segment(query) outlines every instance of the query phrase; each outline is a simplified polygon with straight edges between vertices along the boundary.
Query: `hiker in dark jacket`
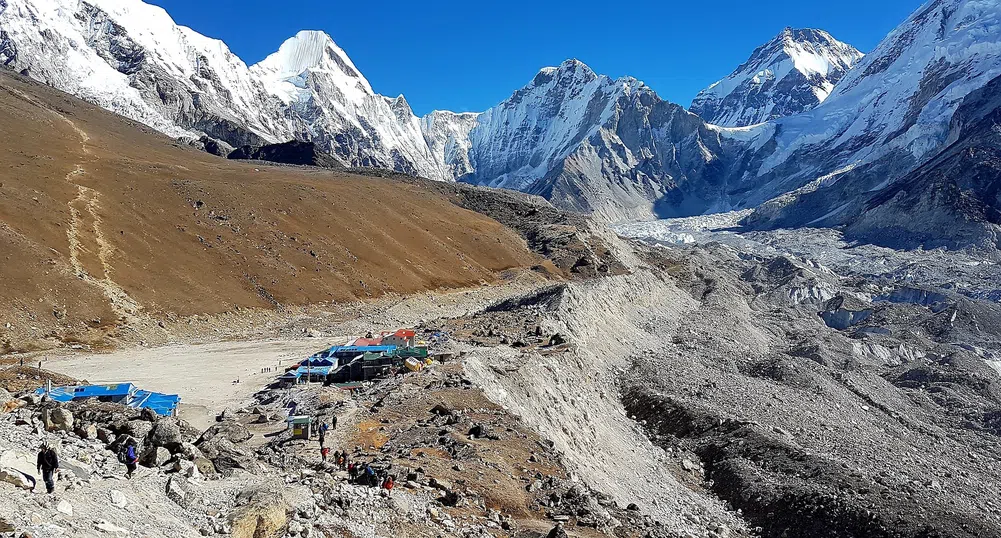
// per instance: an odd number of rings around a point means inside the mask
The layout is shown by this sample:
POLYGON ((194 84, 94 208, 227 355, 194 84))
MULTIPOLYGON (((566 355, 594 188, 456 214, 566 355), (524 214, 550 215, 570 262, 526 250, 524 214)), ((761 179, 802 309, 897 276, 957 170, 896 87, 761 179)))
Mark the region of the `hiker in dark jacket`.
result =
POLYGON ((376 487, 378 484, 376 474, 370 464, 366 464, 364 471, 364 475, 367 485, 371 487, 376 487))
POLYGON ((123 449, 123 453, 120 458, 126 466, 127 470, 125 477, 131 479, 135 471, 137 470, 139 457, 138 454, 138 450, 136 444, 130 440, 123 449))
POLYGON ((332 429, 336 429, 337 425, 337 416, 335 415, 331 415, 330 424, 330 428, 332 429))
POLYGON ((57 454, 52 447, 47 445, 43 445, 37 456, 37 470, 42 474, 46 489, 49 494, 54 493, 55 481, 55 472, 59 467, 59 462, 57 454))

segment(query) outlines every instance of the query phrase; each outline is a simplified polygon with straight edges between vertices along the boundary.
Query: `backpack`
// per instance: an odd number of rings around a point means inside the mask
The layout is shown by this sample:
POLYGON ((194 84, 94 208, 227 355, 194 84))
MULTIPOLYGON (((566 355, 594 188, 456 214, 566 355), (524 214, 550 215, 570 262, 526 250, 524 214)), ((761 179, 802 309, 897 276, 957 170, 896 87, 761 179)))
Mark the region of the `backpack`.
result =
POLYGON ((127 456, 126 452, 127 448, 124 445, 120 447, 117 453, 117 458, 119 462, 123 464, 127 462, 127 456))

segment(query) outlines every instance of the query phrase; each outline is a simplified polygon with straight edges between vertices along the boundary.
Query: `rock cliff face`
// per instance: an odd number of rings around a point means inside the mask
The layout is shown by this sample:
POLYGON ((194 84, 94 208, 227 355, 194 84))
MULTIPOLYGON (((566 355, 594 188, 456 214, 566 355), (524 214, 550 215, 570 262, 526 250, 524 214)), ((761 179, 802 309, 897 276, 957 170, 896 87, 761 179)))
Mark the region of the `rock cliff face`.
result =
POLYGON ((837 40, 824 30, 787 28, 775 38, 756 49, 748 60, 725 78, 713 84, 698 94, 688 109, 713 124, 729 127, 747 126, 807 111, 824 101, 846 72, 862 58, 863 54, 853 47, 837 40))
POLYGON ((721 142, 718 131, 681 107, 665 101, 640 81, 628 77, 615 80, 597 74, 578 60, 569 60, 557 67, 542 69, 531 82, 497 106, 472 118, 439 113, 426 125, 435 129, 429 139, 432 146, 444 146, 445 132, 453 139, 444 164, 457 172, 458 179, 475 184, 521 190, 547 198, 559 207, 594 213, 608 220, 653 216, 657 202, 668 197, 679 205, 662 204, 667 212, 683 212, 711 202, 687 203, 686 196, 715 199, 714 195, 705 196, 718 182, 721 142))

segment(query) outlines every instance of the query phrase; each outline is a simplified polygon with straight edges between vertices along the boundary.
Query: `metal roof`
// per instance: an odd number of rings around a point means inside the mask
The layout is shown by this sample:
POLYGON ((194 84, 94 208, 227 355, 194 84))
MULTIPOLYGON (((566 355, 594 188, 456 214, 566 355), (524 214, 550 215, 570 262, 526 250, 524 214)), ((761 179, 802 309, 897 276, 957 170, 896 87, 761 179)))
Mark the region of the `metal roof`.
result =
POLYGON ((299 366, 296 371, 297 377, 305 375, 320 375, 325 376, 329 374, 331 370, 335 368, 334 366, 299 366))
MULTIPOLYGON (((161 415, 171 415, 176 409, 180 401, 180 396, 141 390, 131 383, 111 383, 113 384, 53 387, 47 394, 53 401, 68 402, 81 399, 96 398, 111 398, 129 407, 140 409, 148 408, 161 415)), ((46 394, 46 387, 36 389, 35 394, 42 395, 46 394)))
MULTIPOLYGON (((53 387, 49 393, 49 397, 53 400, 62 402, 66 402, 81 398, 102 397, 112 397, 123 398, 128 396, 137 389, 132 383, 113 383, 115 384, 69 386, 53 387)), ((46 393, 46 388, 43 387, 36 390, 35 394, 42 395, 46 393)))

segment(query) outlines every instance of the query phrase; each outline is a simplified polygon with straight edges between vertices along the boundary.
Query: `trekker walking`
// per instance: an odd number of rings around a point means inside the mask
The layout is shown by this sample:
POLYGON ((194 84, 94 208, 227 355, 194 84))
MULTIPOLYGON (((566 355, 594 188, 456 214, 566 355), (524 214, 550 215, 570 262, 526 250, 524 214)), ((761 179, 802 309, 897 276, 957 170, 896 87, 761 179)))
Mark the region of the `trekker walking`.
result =
POLYGON ((323 423, 320 427, 318 432, 319 438, 320 447, 324 446, 327 429, 327 424, 323 423))
POLYGON ((118 458, 120 462, 126 465, 127 471, 125 477, 131 479, 138 466, 138 450, 134 439, 129 439, 119 450, 118 458))
POLYGON ((331 419, 330 426, 331 429, 336 429, 337 425, 337 416, 335 415, 331 415, 331 419))
POLYGON ((375 471, 373 469, 370 464, 366 464, 364 470, 364 474, 366 478, 367 484, 371 487, 376 487, 377 483, 375 471))
POLYGON ((329 447, 322 447, 320 453, 321 451, 321 461, 326 463, 328 456, 330 450, 329 447))
POLYGON ((37 458, 37 469, 42 475, 46 488, 48 494, 53 494, 55 486, 55 471, 59 469, 59 461, 56 453, 50 444, 43 444, 39 452, 37 458))
POLYGON ((381 486, 386 490, 386 496, 391 497, 392 495, 392 490, 395 484, 394 476, 388 475, 381 486))

